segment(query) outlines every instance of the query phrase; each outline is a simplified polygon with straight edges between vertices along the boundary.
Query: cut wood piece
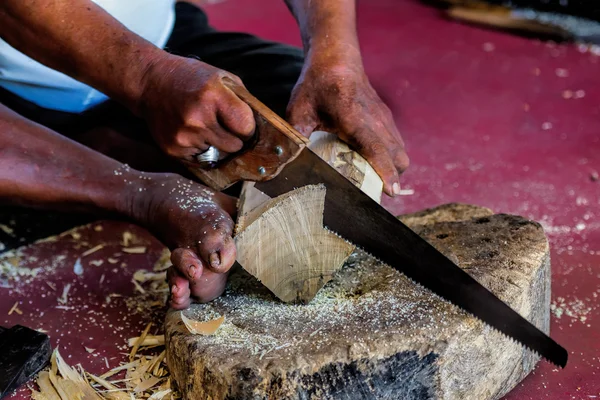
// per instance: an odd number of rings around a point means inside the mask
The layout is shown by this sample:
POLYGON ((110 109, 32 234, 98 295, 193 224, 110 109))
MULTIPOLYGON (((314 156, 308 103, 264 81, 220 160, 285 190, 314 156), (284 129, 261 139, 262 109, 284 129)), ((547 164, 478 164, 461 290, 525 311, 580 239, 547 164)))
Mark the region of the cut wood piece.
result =
POLYGON ((311 134, 310 139, 309 148, 349 180, 362 191, 378 203, 380 204, 383 187, 383 183, 379 176, 367 161, 359 154, 351 149, 346 143, 338 139, 336 135, 322 131, 316 131, 311 134))
MULTIPOLYGON (((253 183, 245 183, 240 198, 236 231, 237 260, 247 271, 258 279, 280 299, 286 302, 296 301, 305 303, 311 300, 322 286, 327 283, 352 252, 355 246, 323 228, 323 216, 326 188, 322 185, 313 185, 297 189, 273 199, 256 189, 253 183)), ((311 137, 310 148, 372 198, 379 202, 381 197, 382 181, 365 159, 352 150, 334 135, 323 132, 314 132, 311 137)))
POLYGON ((237 252, 237 260, 251 274, 256 277, 280 299, 286 302, 296 301, 309 302, 321 287, 330 280, 334 272, 338 270, 355 247, 323 228, 323 213, 326 188, 321 185, 310 185, 293 191, 268 201, 240 218, 240 224, 247 227, 236 236, 237 252))
MULTIPOLYGON (((181 328, 179 312, 168 312, 165 328, 167 359, 170 371, 185 399, 262 399, 317 399, 488 400, 502 397, 532 370, 539 358, 513 341, 407 279, 396 271, 368 256, 356 253, 308 305, 287 304, 280 302, 262 285, 241 269, 232 272, 225 294, 209 304, 194 304, 185 313, 192 318, 205 321, 215 315, 225 315, 225 322, 214 336, 193 336, 181 328)), ((405 223, 544 332, 549 332, 550 302, 550 270, 548 242, 540 225, 517 216, 492 214, 488 209, 455 205, 447 205, 436 209, 402 217, 405 223)))

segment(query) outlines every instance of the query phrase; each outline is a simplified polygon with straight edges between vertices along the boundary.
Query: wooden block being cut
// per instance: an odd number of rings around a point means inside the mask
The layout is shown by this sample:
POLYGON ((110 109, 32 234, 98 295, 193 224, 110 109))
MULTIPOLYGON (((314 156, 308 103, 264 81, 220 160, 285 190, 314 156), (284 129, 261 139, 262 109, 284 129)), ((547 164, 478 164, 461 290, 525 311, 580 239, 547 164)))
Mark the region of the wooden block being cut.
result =
MULTIPOLYGON (((237 250, 237 260, 248 272, 259 280, 281 300, 287 302, 309 302, 321 287, 330 280, 334 272, 338 270, 354 250, 354 246, 327 230, 323 226, 323 215, 326 190, 324 185, 313 185, 300 188, 272 199, 255 188, 253 183, 245 183, 240 198, 235 238, 237 250)), ((380 201, 382 189, 382 181, 365 159, 351 149, 334 135, 324 132, 313 132, 309 148, 326 161, 364 192, 376 201, 380 201)))
MULTIPOLYGON (((188 318, 206 321, 220 315, 226 320, 213 336, 193 336, 182 327, 180 312, 170 311, 166 321, 167 358, 171 373, 186 399, 303 399, 398 399, 407 400, 446 399, 477 400, 498 399, 524 378, 535 367, 538 357, 518 344, 407 279, 403 275, 374 259, 356 252, 307 305, 284 303, 242 269, 233 272, 224 295, 208 305, 194 304, 184 313, 188 318)), ((550 270, 548 242, 540 225, 521 217, 501 214, 496 215, 484 208, 453 204, 402 217, 403 221, 544 332, 549 332, 550 270)))

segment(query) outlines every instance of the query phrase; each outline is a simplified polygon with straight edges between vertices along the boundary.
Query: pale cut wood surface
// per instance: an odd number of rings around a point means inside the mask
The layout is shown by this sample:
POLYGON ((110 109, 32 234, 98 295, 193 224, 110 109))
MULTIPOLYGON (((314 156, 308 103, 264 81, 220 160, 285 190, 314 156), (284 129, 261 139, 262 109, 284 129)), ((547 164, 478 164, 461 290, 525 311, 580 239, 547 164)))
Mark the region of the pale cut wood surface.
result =
MULTIPOLYGON (((353 245, 323 228, 323 215, 326 190, 324 186, 306 186, 272 199, 254 187, 254 183, 249 182, 244 185, 238 207, 238 218, 236 229, 237 260, 246 270, 264 284, 281 300, 287 302, 297 301, 305 303, 311 300, 320 288, 330 280, 334 272, 340 268, 354 249, 353 245)), ((382 181, 365 159, 351 149, 334 135, 324 132, 313 132, 309 148, 322 158, 372 198, 379 202, 382 189, 382 181)))

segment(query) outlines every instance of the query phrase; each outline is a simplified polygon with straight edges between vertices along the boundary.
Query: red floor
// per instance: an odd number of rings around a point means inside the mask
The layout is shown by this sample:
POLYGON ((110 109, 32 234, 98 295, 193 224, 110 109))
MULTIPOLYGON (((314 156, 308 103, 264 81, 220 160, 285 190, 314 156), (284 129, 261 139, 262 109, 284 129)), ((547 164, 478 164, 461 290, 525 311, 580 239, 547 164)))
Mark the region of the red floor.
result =
MULTIPOLYGON (((550 239, 552 251, 554 313, 552 317, 552 336, 570 351, 570 363, 564 371, 542 361, 534 372, 505 399, 600 399, 600 335, 598 331, 600 282, 600 181, 592 180, 600 171, 600 57, 571 45, 554 45, 452 23, 441 19, 436 11, 411 0, 368 0, 359 4, 359 28, 366 66, 373 83, 392 108, 409 147, 412 164, 404 179, 404 189, 413 188, 415 194, 384 203, 396 214, 454 201, 483 205, 500 212, 520 214, 542 222, 550 239)), ((154 241, 151 254, 120 256, 127 264, 124 270, 84 265, 84 278, 72 275, 73 262, 85 247, 77 251, 68 240, 27 251, 68 255, 53 272, 44 273, 29 285, 20 282, 11 289, 0 289, 0 315, 4 315, 17 300, 24 315, 13 314, 0 319, 0 326, 21 323, 49 330, 55 343, 60 343, 63 353, 93 371, 103 370, 105 355, 113 367, 122 357, 114 347, 114 341, 138 334, 145 322, 153 317, 147 312, 130 312, 122 298, 102 306, 107 293, 131 294, 130 274, 137 268, 150 268, 160 249, 154 241), (67 308, 56 308, 55 294, 42 280, 54 281, 60 290, 65 282, 73 282, 72 301, 67 308), (82 345, 99 349, 96 356, 85 353, 82 345), (107 276, 101 288, 97 282, 103 272, 107 276), (119 279, 126 272, 127 280, 119 279)), ((214 25, 222 29, 249 31, 271 39, 300 44, 298 34, 281 0, 230 0, 207 7, 214 25)), ((112 237, 113 247, 98 253, 98 259, 119 250, 118 240, 126 225, 106 222, 104 232, 88 231, 90 246, 112 237)), ((24 393, 13 398, 26 398, 24 393)))

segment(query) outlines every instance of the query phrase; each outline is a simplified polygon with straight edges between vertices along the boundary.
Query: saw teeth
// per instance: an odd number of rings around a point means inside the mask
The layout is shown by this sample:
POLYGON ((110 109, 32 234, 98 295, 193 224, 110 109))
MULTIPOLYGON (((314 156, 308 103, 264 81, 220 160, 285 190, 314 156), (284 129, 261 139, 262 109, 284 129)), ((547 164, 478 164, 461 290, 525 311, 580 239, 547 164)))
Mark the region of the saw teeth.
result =
MULTIPOLYGON (((458 311, 475 319, 494 331, 499 333, 513 344, 517 344, 531 352, 539 359, 543 359, 559 368, 563 368, 563 367, 542 356, 540 353, 503 332, 493 326, 488 324, 478 317, 455 304, 443 297, 435 293, 406 275, 403 273, 391 267, 377 257, 371 254, 360 247, 354 244, 330 229, 324 226, 325 230, 355 247, 355 252, 359 251, 371 258, 384 265, 401 275, 411 282, 414 285, 426 291, 435 298, 437 298, 449 304, 458 311)), ((530 322, 530 321, 526 318, 530 322)))

